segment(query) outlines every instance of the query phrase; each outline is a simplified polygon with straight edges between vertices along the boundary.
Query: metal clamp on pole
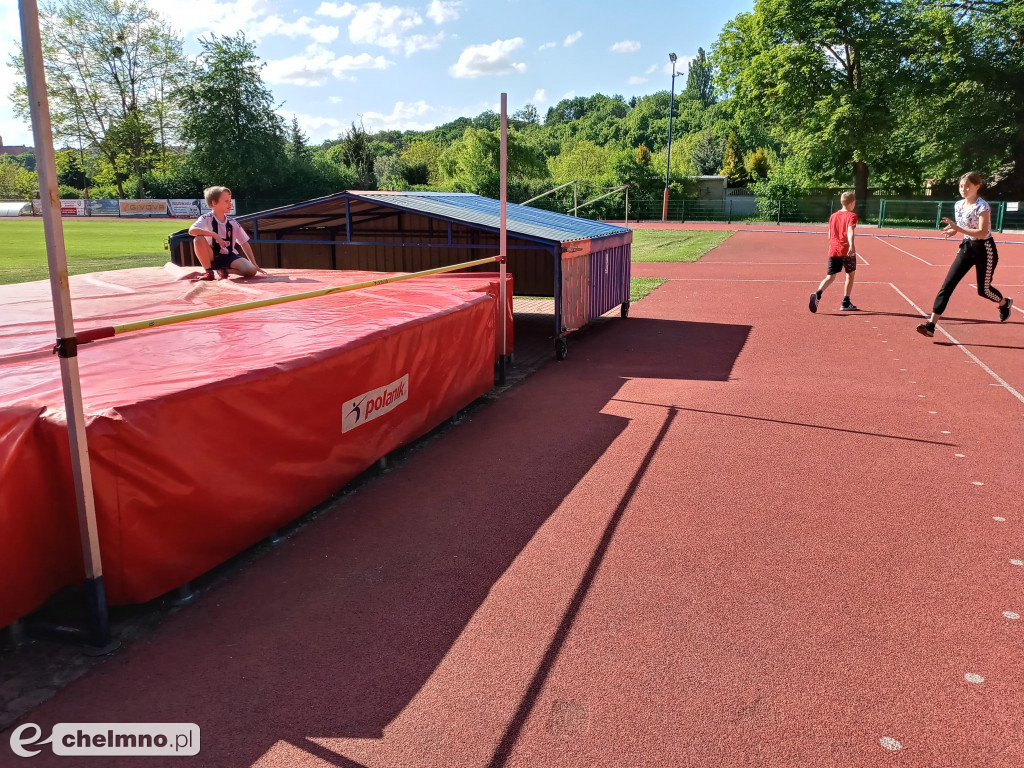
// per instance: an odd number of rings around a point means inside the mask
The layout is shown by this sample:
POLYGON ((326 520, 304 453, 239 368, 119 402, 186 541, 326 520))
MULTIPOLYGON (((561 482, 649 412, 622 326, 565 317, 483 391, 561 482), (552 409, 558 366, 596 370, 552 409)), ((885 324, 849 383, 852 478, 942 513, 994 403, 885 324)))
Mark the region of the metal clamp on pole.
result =
POLYGON ((58 337, 55 345, 53 349, 53 353, 62 358, 73 358, 77 356, 77 349, 78 343, 76 335, 69 337, 58 337))

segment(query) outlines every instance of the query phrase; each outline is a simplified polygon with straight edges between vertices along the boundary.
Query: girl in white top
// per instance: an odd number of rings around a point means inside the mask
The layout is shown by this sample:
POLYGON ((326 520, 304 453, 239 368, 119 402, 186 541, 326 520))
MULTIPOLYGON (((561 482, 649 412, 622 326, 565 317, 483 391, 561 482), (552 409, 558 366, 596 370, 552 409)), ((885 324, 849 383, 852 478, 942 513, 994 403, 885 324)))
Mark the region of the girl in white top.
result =
POLYGON ((991 207, 978 195, 984 180, 977 172, 968 172, 961 177, 959 187, 963 198, 955 204, 955 221, 948 218, 941 219, 946 226, 944 231, 947 238, 959 233, 963 238, 958 252, 936 297, 933 307, 933 312, 928 322, 918 325, 917 331, 928 338, 934 336, 935 326, 946 308, 950 296, 960 281, 968 274, 972 267, 976 270, 978 293, 982 297, 998 303, 1000 321, 1004 322, 1009 318, 1012 299, 1006 298, 992 286, 992 277, 999 258, 995 243, 991 236, 991 207))

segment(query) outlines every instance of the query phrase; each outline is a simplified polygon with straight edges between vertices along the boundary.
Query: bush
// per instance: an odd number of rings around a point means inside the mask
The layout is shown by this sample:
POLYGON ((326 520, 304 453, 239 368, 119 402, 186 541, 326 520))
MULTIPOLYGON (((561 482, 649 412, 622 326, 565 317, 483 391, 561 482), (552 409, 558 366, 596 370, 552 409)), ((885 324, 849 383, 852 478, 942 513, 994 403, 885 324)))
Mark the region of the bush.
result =
POLYGON ((758 211, 763 218, 773 218, 777 213, 779 201, 796 199, 805 192, 802 178, 788 164, 784 163, 771 168, 766 179, 757 175, 749 186, 757 197, 758 211))

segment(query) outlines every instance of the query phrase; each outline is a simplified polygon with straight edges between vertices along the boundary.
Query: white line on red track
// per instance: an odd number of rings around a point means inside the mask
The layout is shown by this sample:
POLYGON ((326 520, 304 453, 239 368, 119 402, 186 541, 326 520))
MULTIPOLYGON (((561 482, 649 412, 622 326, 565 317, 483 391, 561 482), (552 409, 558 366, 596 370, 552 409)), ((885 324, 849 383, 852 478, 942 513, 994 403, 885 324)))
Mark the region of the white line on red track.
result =
POLYGON ((870 266, 869 262, 858 252, 857 255, 866 266, 870 266))
POLYGON ((874 235, 875 239, 880 241, 892 248, 916 259, 929 266, 935 266, 935 265, 911 253, 888 242, 880 236, 874 235))
MULTIPOLYGON (((721 282, 734 283, 750 282, 765 283, 817 284, 821 281, 817 280, 784 280, 762 279, 738 279, 716 278, 661 278, 655 277, 655 279, 663 279, 669 281, 721 282)), ((857 281, 856 285, 891 285, 886 281, 857 281)))
MULTIPOLYGON (((936 326, 936 330, 940 332, 944 335, 956 346, 975 362, 1011 394, 1024 404, 1024 396, 998 375, 975 355, 969 349, 950 334, 941 326, 936 326)), ((890 282, 889 285, 901 296, 923 317, 930 317, 904 293, 894 284, 890 282)))

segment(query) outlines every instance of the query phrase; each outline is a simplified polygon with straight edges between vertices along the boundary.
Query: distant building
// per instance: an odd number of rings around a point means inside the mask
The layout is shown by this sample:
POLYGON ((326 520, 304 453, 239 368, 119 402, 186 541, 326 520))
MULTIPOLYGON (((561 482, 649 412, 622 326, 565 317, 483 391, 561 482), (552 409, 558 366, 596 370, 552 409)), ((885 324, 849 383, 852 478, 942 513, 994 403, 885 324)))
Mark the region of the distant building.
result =
POLYGON ((3 143, 2 137, 0 137, 0 154, 16 156, 28 152, 34 152, 34 148, 22 145, 17 145, 5 146, 3 143))

